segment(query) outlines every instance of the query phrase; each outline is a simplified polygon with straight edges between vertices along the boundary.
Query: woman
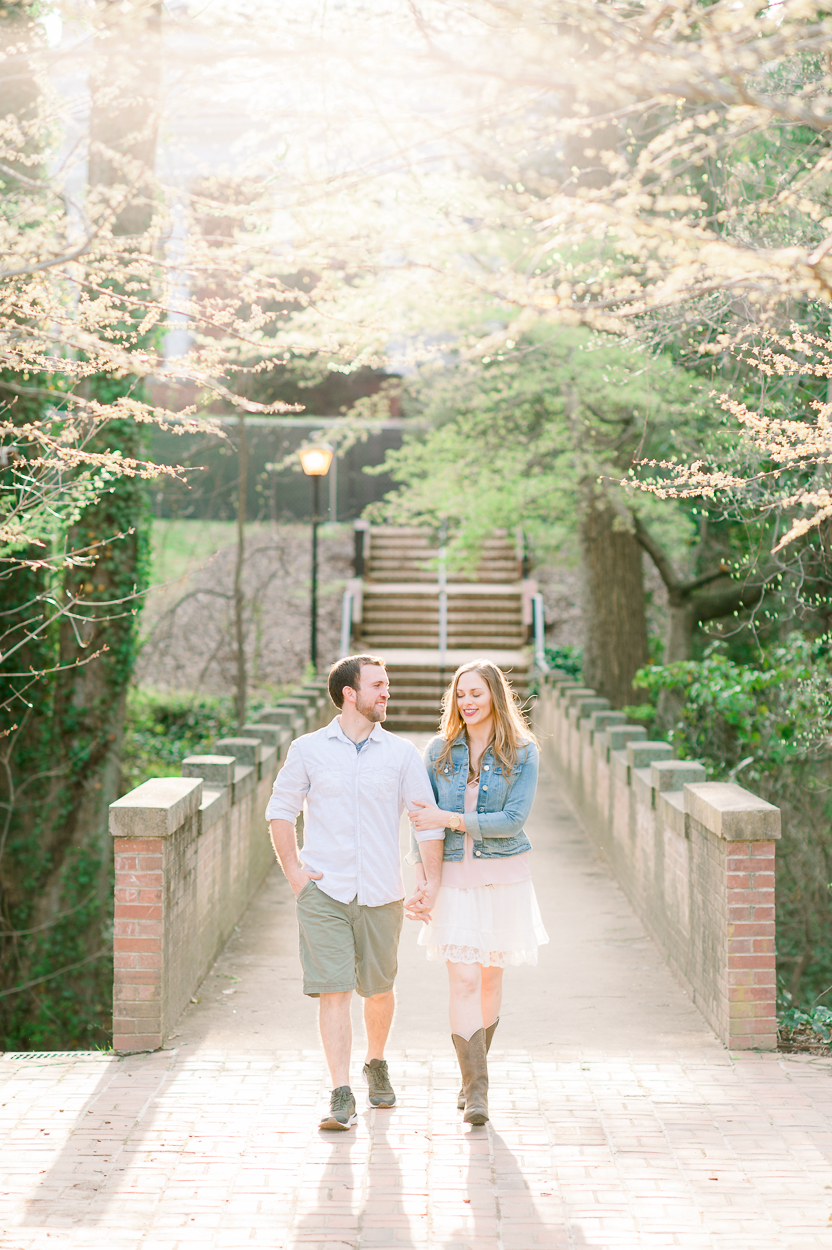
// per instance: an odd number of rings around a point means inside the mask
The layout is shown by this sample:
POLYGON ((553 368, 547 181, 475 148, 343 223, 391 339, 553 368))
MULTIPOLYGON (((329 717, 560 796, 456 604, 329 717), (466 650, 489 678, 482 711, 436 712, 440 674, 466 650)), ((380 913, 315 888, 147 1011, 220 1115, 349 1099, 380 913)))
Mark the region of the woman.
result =
POLYGON ((440 731, 426 749, 425 760, 436 799, 436 808, 417 802, 409 817, 416 831, 446 826, 441 883, 435 899, 429 899, 416 843, 408 859, 415 865, 419 889, 408 905, 409 912, 426 923, 418 942, 427 948, 427 959, 445 959, 449 977, 451 1030, 463 1081, 458 1103, 466 1122, 479 1126, 488 1120, 486 1056, 499 1020, 504 967, 537 961, 537 945, 548 942, 532 884, 529 861, 530 843, 523 829, 536 792, 539 750, 502 670, 485 659, 461 665, 444 697, 440 731))

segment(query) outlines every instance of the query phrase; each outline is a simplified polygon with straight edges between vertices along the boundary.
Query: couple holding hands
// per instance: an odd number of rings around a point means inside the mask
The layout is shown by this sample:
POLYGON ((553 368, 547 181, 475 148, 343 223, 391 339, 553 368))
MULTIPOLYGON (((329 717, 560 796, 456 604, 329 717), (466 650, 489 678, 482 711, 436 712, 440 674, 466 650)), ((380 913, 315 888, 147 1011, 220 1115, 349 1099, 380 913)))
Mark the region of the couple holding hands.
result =
POLYGON ((353 989, 363 998, 368 1048, 364 1068, 372 1108, 391 1108, 397 1101, 383 1054, 393 1019, 397 950, 404 914, 424 924, 418 939, 430 960, 445 960, 449 978, 451 1031, 463 1081, 458 1101, 467 1123, 480 1126, 488 1120, 487 1054, 499 1021, 504 967, 537 961, 537 947, 547 941, 531 879, 525 823, 535 796, 539 750, 503 671, 485 659, 459 667, 443 699, 440 729, 421 758, 411 741, 382 730, 390 689, 384 660, 362 654, 337 661, 329 673, 329 694, 340 713, 324 728, 293 741, 266 810, 275 851, 296 898, 305 995, 319 999, 319 1028, 333 1087, 329 1112, 320 1120, 321 1129, 349 1130, 358 1119, 349 1075, 352 1041, 350 1009, 353 989), (399 819, 406 809, 412 832, 409 862, 415 869, 416 889, 405 903, 399 846, 399 819), (306 801, 303 849, 298 848, 295 824, 306 801))

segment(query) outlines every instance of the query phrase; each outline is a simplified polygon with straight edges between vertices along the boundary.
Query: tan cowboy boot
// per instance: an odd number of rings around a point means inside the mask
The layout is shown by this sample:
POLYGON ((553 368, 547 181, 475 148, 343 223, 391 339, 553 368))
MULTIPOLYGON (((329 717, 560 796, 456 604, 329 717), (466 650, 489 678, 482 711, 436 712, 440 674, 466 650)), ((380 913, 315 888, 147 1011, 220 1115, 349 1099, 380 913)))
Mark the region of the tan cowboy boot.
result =
MULTIPOLYGON (((489 1052, 494 1034, 499 1023, 499 1016, 491 1025, 487 1027, 485 1031, 486 1043, 486 1055, 489 1052)), ((466 1103, 464 1090, 462 1087, 459 1092, 457 1105, 459 1110, 464 1110, 466 1103)))
POLYGON ((467 1041, 454 1034, 452 1038, 462 1075, 466 1106, 463 1119, 467 1123, 478 1126, 486 1123, 489 1119, 487 1098, 488 1088, 485 1029, 481 1028, 467 1041))

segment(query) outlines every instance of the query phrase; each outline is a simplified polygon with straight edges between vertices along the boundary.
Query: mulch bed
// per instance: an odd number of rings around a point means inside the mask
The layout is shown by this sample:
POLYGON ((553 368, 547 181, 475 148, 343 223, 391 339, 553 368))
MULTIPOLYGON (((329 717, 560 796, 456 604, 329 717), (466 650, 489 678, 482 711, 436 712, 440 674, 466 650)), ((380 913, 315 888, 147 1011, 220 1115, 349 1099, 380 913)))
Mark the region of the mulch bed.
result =
POLYGON ((832 1055, 832 1045, 827 1042, 808 1025, 803 1024, 791 1029, 781 1027, 778 1031, 778 1051, 788 1053, 801 1053, 827 1056, 832 1055))

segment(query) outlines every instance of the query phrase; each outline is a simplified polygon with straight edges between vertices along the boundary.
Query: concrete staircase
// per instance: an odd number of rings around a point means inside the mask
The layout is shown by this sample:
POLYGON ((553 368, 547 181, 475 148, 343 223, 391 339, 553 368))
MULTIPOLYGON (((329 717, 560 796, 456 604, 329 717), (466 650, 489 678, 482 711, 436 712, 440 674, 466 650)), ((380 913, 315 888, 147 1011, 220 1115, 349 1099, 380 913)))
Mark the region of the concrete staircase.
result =
POLYGON ((513 535, 498 531, 485 544, 477 568, 446 573, 447 619, 444 649, 440 633, 440 555, 437 537, 432 531, 414 527, 375 527, 365 532, 364 571, 361 619, 354 632, 354 647, 384 656, 391 676, 391 698, 386 725, 393 730, 430 731, 436 730, 441 696, 457 666, 471 659, 486 657, 511 674, 512 683, 522 698, 527 691, 530 654, 526 646, 529 628, 522 570, 522 554, 513 535))
MULTIPOLYGON (((391 527, 381 526, 370 529, 370 549, 366 566, 368 579, 375 583, 394 582, 413 582, 437 583, 439 549, 437 536, 433 531, 415 527, 391 527)), ((513 583, 521 577, 522 554, 518 553, 516 540, 503 531, 484 541, 481 563, 469 574, 464 570, 447 573, 447 582, 513 583)))

